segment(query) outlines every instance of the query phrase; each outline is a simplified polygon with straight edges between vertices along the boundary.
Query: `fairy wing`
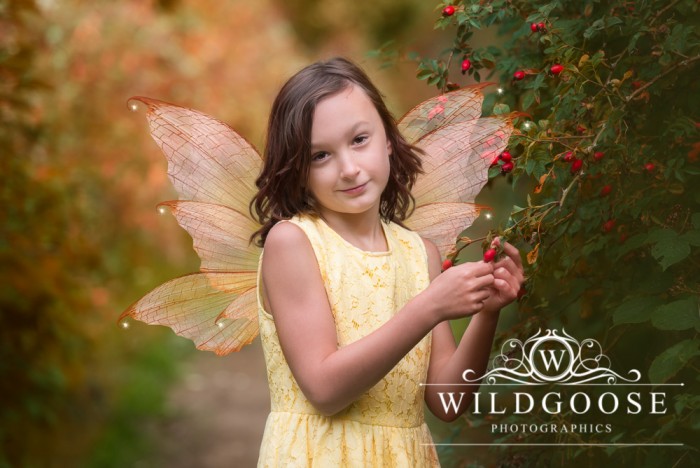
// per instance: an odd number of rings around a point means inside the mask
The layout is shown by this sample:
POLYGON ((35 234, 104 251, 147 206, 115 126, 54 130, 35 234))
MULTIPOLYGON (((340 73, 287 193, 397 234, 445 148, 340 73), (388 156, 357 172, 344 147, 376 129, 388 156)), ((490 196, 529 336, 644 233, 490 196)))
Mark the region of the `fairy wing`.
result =
POLYGON ((201 112, 143 97, 134 97, 129 102, 133 110, 145 104, 151 135, 168 160, 168 174, 181 200, 160 203, 159 210, 169 209, 193 240, 193 246, 201 260, 200 272, 174 279, 156 288, 123 312, 119 320, 129 317, 148 323, 168 326, 178 334, 193 340, 198 348, 222 355, 238 350, 258 334, 256 298, 256 276, 259 248, 249 242, 249 237, 260 225, 249 215, 248 204, 255 194, 255 181, 262 164, 261 156, 250 144, 227 125, 201 112))
POLYGON ((506 117, 480 117, 483 98, 481 91, 487 85, 483 84, 464 88, 426 100, 409 111, 399 122, 399 129, 407 140, 425 151, 423 162, 424 174, 420 175, 412 191, 416 207, 412 215, 405 221, 408 226, 435 243, 442 254, 453 244, 457 235, 472 224, 482 208, 474 203, 474 199, 488 180, 488 169, 495 157, 505 149, 513 129, 510 119, 506 117))

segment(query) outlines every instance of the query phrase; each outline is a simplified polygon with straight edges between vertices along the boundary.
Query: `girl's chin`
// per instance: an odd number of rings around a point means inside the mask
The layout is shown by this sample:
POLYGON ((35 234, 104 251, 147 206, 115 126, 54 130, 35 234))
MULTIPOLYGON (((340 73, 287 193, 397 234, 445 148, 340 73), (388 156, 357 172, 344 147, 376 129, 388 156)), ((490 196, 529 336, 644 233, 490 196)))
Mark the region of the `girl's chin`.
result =
POLYGON ((359 200, 358 203, 349 203, 335 204, 334 206, 322 209, 322 212, 332 213, 346 215, 356 215, 365 214, 369 212, 376 212, 378 215, 378 210, 377 208, 379 204, 378 202, 372 203, 359 203, 359 200))

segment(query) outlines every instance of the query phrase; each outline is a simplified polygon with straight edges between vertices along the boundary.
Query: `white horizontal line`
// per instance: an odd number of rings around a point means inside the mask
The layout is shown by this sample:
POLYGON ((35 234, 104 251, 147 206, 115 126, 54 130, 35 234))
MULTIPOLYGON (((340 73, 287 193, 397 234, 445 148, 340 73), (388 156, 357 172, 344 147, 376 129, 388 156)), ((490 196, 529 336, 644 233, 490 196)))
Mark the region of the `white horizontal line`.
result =
POLYGON ((488 383, 463 383, 447 384, 449 383, 442 384, 436 383, 432 384, 428 383, 420 383, 419 386, 483 386, 487 387, 496 386, 543 386, 547 385, 576 386, 608 386, 612 387, 619 386, 684 386, 684 383, 661 383, 657 384, 649 383, 615 383, 611 384, 597 383, 582 383, 578 384, 574 383, 567 383, 547 382, 545 383, 530 383, 526 384, 520 383, 496 383, 492 384, 488 383))
POLYGON ((684 443, 612 443, 608 444, 602 443, 437 443, 433 444, 420 444, 426 446, 432 445, 433 446, 620 446, 624 447, 643 446, 684 446, 684 443))

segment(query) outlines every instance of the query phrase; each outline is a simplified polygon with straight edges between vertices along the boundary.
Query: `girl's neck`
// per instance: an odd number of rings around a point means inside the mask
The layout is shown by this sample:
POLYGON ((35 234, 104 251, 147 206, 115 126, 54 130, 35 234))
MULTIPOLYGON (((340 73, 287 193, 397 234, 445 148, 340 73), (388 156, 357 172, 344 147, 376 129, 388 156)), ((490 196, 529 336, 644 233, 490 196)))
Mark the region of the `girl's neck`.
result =
POLYGON ((378 210, 376 213, 347 214, 343 213, 327 212, 322 212, 321 217, 327 225, 348 242, 358 248, 365 251, 379 252, 388 251, 388 246, 384 234, 378 210))

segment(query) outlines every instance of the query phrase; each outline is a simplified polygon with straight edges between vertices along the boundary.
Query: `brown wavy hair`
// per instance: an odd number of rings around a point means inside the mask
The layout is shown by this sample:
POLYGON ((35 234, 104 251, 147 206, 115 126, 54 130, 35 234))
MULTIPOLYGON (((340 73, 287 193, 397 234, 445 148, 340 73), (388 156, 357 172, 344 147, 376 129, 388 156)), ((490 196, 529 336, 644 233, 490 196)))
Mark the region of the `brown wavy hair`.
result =
POLYGON ((408 217, 414 209, 414 199, 410 192, 418 175, 422 170, 420 155, 423 151, 405 141, 398 130, 395 120, 387 108, 380 93, 367 76, 356 64, 344 58, 337 57, 326 61, 320 61, 306 67, 290 78, 281 89, 272 106, 269 122, 262 170, 256 181, 258 191, 250 204, 250 212, 263 226, 251 236, 251 242, 258 236, 257 246, 262 247, 271 228, 280 220, 289 219, 298 214, 305 213, 318 215, 312 195, 307 189, 311 160, 311 131, 315 108, 320 101, 345 89, 353 83, 362 88, 373 104, 382 120, 387 137, 391 145, 389 180, 380 200, 380 215, 383 220, 400 223, 408 217))

